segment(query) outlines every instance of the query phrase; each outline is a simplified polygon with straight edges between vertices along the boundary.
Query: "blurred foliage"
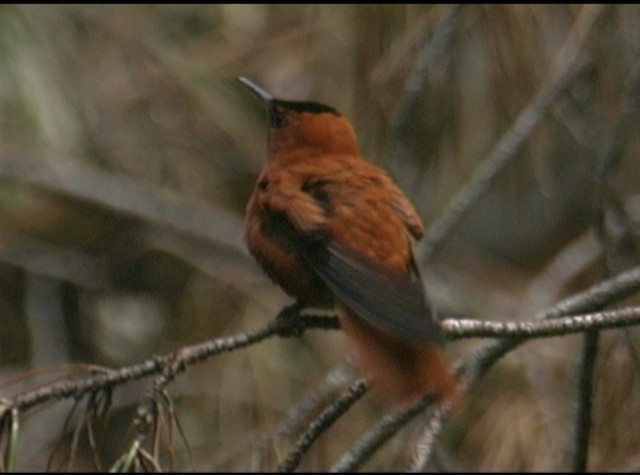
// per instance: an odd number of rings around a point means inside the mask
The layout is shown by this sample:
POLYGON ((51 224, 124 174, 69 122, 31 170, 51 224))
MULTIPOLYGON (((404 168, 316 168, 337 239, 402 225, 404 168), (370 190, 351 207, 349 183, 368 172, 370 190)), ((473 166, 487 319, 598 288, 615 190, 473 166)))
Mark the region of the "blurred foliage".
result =
MULTIPOLYGON (((364 157, 390 170, 429 225, 544 83, 582 5, 522 5, 464 6, 459 14, 453 45, 430 73, 405 155, 394 161, 386 151, 390 124, 417 54, 442 19, 446 5, 388 5, 210 5, 0 6, 0 361, 3 376, 55 363, 125 364, 193 342, 254 328, 274 316, 288 300, 261 272, 243 249, 241 227, 243 210, 264 156, 265 121, 263 108, 233 79, 238 75, 250 76, 279 98, 317 100, 334 106, 353 122, 364 157), (197 229, 208 218, 213 230, 238 239, 236 247, 208 235, 125 209, 162 209, 165 195, 204 205, 207 213, 183 216, 197 229), (132 183, 149 188, 149 202, 128 202, 118 194, 132 183), (89 197, 108 183, 119 208, 89 197), (46 353, 62 344, 69 358, 54 362, 46 353), (78 163, 100 173, 71 174, 78 163), (40 285, 28 284, 37 276, 49 279, 40 285)), ((486 318, 527 318, 565 294, 596 281, 602 269, 600 254, 587 244, 587 262, 561 280, 541 280, 553 257, 582 237, 591 223, 596 164, 611 136, 630 65, 640 52, 640 6, 608 7, 587 46, 591 62, 566 93, 561 95, 503 175, 477 204, 435 262, 424 270, 427 287, 441 314, 463 314, 486 318)), ((179 467, 206 470, 271 469, 286 452, 289 440, 261 447, 259 434, 273 427, 345 354, 340 334, 317 332, 297 339, 273 339, 245 351, 224 355, 192 369, 170 388, 194 458, 179 449, 179 467)), ((493 371, 465 412, 453 421, 445 436, 449 460, 454 470, 551 470, 562 468, 570 438, 571 376, 577 339, 539 341, 510 356, 493 371)), ((637 372, 637 330, 608 333, 598 371, 596 425, 590 469, 638 470, 640 441, 631 421, 640 418, 637 372)), ((311 449, 301 468, 325 470, 382 412, 366 397, 311 449)), ((635 126, 610 183, 632 229, 639 230, 640 134, 635 126)), ((101 434, 105 460, 113 460, 125 447, 128 418, 142 389, 119 395, 109 430, 101 434)), ((409 457, 411 431, 384 447, 367 467, 388 471, 409 457)), ((45 441, 21 446, 19 468, 42 469, 59 436, 55 430, 45 441)), ((616 271, 637 262, 637 243, 632 240, 616 271)), ((467 342, 451 348, 452 358, 473 346, 467 342)), ((46 411, 27 422, 36 433, 46 411)), ((78 460, 76 467, 91 468, 89 460, 78 460)))

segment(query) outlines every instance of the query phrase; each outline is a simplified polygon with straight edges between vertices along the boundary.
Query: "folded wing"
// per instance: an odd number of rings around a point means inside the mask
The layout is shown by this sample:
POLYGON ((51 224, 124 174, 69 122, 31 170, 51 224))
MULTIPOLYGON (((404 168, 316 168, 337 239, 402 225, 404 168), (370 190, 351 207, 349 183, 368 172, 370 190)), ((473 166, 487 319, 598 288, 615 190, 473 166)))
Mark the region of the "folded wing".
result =
POLYGON ((441 329, 428 306, 421 280, 416 267, 412 265, 410 274, 401 274, 393 272, 375 261, 354 251, 335 241, 308 242, 302 246, 302 255, 322 280, 334 293, 339 300, 367 322, 403 340, 417 343, 442 342, 441 329))

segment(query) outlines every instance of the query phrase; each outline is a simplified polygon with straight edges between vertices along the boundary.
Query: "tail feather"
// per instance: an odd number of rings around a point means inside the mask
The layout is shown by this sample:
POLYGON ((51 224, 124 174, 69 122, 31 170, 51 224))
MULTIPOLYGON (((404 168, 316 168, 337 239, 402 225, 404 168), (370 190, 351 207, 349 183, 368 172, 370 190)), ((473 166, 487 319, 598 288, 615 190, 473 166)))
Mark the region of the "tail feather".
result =
POLYGON ((429 392, 439 399, 452 397, 455 385, 446 361, 440 350, 432 343, 418 344, 401 340, 384 332, 361 319, 345 306, 339 305, 338 312, 343 330, 354 351, 357 365, 368 380, 374 393, 381 402, 391 405, 412 404, 429 392))

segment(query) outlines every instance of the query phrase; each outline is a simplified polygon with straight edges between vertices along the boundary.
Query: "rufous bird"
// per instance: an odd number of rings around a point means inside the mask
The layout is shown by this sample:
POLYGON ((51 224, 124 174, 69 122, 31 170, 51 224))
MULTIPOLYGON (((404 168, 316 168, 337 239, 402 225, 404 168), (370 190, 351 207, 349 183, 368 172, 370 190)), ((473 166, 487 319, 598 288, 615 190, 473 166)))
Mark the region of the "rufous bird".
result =
POLYGON ((239 77, 240 81, 265 102, 268 110, 267 158, 246 208, 245 235, 248 248, 271 279, 297 300, 297 308, 333 307, 354 354, 356 365, 366 378, 378 399, 392 405, 413 403, 428 392, 438 399, 452 395, 454 383, 446 361, 438 347, 443 339, 441 328, 427 301, 419 271, 412 252, 412 242, 423 236, 423 224, 411 203, 384 171, 364 160, 359 154, 354 131, 350 123, 333 108, 316 102, 278 100, 247 78, 239 77))

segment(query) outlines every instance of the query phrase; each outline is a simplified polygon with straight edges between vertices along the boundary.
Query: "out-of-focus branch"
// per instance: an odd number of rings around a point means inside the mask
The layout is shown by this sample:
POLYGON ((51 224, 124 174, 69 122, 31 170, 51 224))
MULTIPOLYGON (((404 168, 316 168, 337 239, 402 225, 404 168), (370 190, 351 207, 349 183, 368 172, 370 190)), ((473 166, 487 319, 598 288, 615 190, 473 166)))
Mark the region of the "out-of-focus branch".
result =
POLYGON ((344 362, 329 372, 322 384, 311 392, 308 397, 304 398, 288 411, 287 415, 278 425, 275 430, 275 435, 280 436, 290 436, 300 429, 301 425, 315 412, 321 407, 328 404, 334 396, 338 389, 343 386, 354 377, 354 372, 352 366, 344 362))
POLYGON ((168 226, 194 236, 200 237, 235 250, 242 254, 247 254, 240 238, 242 222, 231 213, 212 204, 205 204, 195 199, 161 187, 139 181, 127 176, 99 169, 77 160, 58 158, 46 160, 24 155, 16 156, 0 150, 0 179, 18 180, 43 189, 95 204, 128 215, 140 218, 147 222, 168 226))
POLYGON ((640 55, 638 55, 632 65, 625 81, 625 88, 619 103, 617 119, 609 142, 598 163, 598 168, 596 173, 594 199, 594 209, 596 220, 596 228, 601 239, 605 239, 604 221, 607 205, 606 195, 607 191, 606 180, 622 158, 622 152, 630 134, 637 122, 632 120, 634 115, 637 111, 640 100, 640 55))
POLYGON ((331 472, 352 472, 356 470, 369 458, 374 454, 376 450, 386 442, 402 427, 416 416, 424 411, 434 401, 432 396, 428 395, 422 399, 419 403, 413 406, 392 412, 383 417, 375 426, 357 441, 355 445, 348 451, 344 453, 335 465, 331 468, 331 472))
POLYGON ((341 396, 328 407, 309 425, 307 429, 298 439, 294 447, 280 465, 277 471, 284 472, 291 472, 295 470, 300 463, 302 457, 322 433, 326 430, 341 416, 359 399, 365 394, 367 387, 364 379, 359 379, 353 383, 341 396))
POLYGON ((563 46, 557 56, 549 78, 527 106, 519 115, 497 143, 489 154, 475 170, 468 184, 454 195, 437 220, 430 225, 421 248, 421 260, 431 260, 449 235, 461 221, 477 201, 479 197, 488 190, 493 181, 514 157, 524 141, 533 131, 543 117, 548 107, 579 73, 587 63, 582 50, 604 8, 600 5, 586 5, 583 9, 563 46))
MULTIPOLYGON (((594 217, 595 225, 605 256, 605 276, 613 272, 611 258, 620 239, 613 239, 605 225, 607 211, 620 213, 615 207, 611 206, 611 199, 608 194, 607 180, 621 159, 622 152, 633 126, 632 116, 637 111, 640 92, 640 55, 638 55, 627 76, 625 88, 618 107, 618 115, 611 139, 600 159, 595 179, 594 204, 594 217)), ((598 344, 599 336, 598 332, 587 332, 584 337, 582 354, 579 372, 577 398, 577 409, 574 433, 573 462, 572 466, 574 471, 583 472, 587 470, 587 462, 589 450, 589 446, 595 366, 598 353, 598 344)), ((629 232, 625 228, 622 232, 629 232)))
POLYGON ((71 282, 86 288, 104 288, 108 283, 106 264, 103 259, 97 258, 77 250, 63 247, 32 238, 26 235, 13 233, 3 230, 0 234, 0 260, 16 267, 26 270, 30 273, 49 277, 61 281, 71 282))
MULTIPOLYGON (((286 416, 273 428, 269 428, 266 432, 259 435, 254 442, 254 447, 264 448, 269 446, 278 437, 289 437, 296 434, 308 425, 313 415, 319 413, 322 408, 329 405, 336 397, 338 390, 354 379, 355 375, 353 367, 348 362, 344 361, 331 370, 317 387, 310 391, 308 395, 298 402, 288 411, 286 416)), ((257 466, 265 468, 264 459, 264 450, 257 449, 257 456, 261 458, 257 466)))
POLYGON ((418 54, 412 70, 405 84, 404 94, 391 120, 390 131, 390 142, 388 148, 388 156, 385 161, 393 166, 401 162, 400 158, 407 153, 407 145, 410 141, 411 134, 415 133, 411 126, 415 121, 415 117, 418 107, 420 97, 428 84, 428 75, 434 63, 448 48, 452 42, 456 17, 461 9, 460 5, 451 5, 444 16, 433 35, 432 39, 426 43, 418 54))
POLYGON ((447 420, 450 416, 453 410, 453 404, 447 400, 436 402, 433 408, 428 421, 417 443, 412 466, 411 471, 416 472, 421 471, 425 471, 433 453, 433 449, 438 436, 447 420))
POLYGON ((547 307, 558 300, 570 281, 585 271, 588 267, 593 265, 601 255, 601 249, 594 231, 589 229, 575 239, 564 246, 537 274, 528 287, 524 296, 524 309, 523 314, 533 313, 547 307))
POLYGON ((598 356, 599 340, 599 333, 595 331, 586 333, 583 338, 582 350, 578 370, 578 381, 576 395, 576 412, 573 435, 572 462, 572 467, 574 471, 585 472, 587 468, 588 451, 592 421, 591 416, 592 411, 593 385, 595 373, 595 364, 598 356))
MULTIPOLYGON (((559 318, 572 314, 577 314, 601 309, 611 304, 625 299, 640 290, 640 266, 604 281, 570 297, 560 302, 549 309, 538 314, 534 319, 541 320, 559 318)), ((468 393, 494 364, 507 353, 526 341, 525 337, 524 338, 503 339, 485 344, 479 349, 457 361, 455 365, 456 372, 460 375, 458 390, 462 393, 468 393)), ((432 452, 424 447, 425 441, 423 440, 420 449, 424 453, 430 454, 432 452)), ((433 444, 437 439, 438 433, 434 433, 429 439, 433 444)), ((428 459, 420 460, 422 466, 428 464, 428 459)))

